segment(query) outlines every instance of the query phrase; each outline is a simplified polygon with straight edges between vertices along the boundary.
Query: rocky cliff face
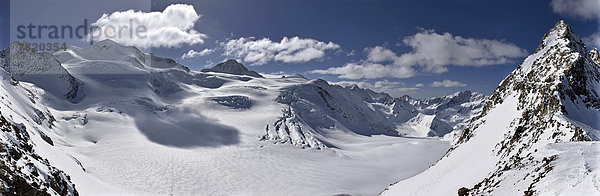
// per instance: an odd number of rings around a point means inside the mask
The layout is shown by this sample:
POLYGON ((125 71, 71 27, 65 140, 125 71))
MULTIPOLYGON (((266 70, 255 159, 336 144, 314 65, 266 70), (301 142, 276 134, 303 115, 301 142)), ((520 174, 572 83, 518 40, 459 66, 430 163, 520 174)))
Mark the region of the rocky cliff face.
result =
MULTIPOLYGON (((71 196, 78 195, 75 185, 71 182, 69 175, 51 165, 48 160, 42 157, 35 152, 33 143, 28 132, 23 124, 17 124, 9 121, 4 116, 0 115, 0 128, 1 132, 0 137, 0 193, 3 195, 67 195, 71 196)), ((46 142, 53 144, 52 140, 46 137, 46 142)))

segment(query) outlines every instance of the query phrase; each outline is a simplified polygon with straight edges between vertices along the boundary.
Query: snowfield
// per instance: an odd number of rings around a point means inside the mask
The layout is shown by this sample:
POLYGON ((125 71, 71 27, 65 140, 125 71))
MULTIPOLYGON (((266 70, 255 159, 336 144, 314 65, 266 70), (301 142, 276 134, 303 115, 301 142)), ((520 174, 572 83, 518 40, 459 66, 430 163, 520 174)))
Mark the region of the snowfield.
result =
MULTIPOLYGON (((66 173, 80 195, 331 195, 335 194, 374 195, 397 180, 416 175, 437 161, 450 147, 449 143, 435 138, 406 138, 395 135, 372 134, 368 135, 352 132, 341 126, 323 127, 305 124, 319 131, 312 134, 327 133, 326 144, 321 149, 307 148, 271 140, 260 140, 265 133, 266 126, 278 120, 290 106, 276 101, 282 90, 295 85, 305 85, 314 82, 299 76, 279 78, 263 78, 233 62, 220 67, 217 73, 207 69, 202 72, 192 71, 170 60, 143 53, 134 48, 121 46, 107 39, 89 48, 74 48, 53 54, 67 72, 82 83, 81 98, 74 101, 61 97, 64 93, 53 88, 40 88, 38 84, 12 80, 8 74, 3 75, 0 113, 12 122, 24 124, 31 133, 36 152, 54 166, 66 173), (53 144, 43 140, 40 134, 48 135, 53 144)), ((23 66, 40 66, 36 61, 23 63, 23 66)), ((17 45, 13 45, 13 52, 21 48, 17 45)), ((345 92, 344 87, 332 87, 345 92)), ((53 73, 42 73, 52 77, 53 73)))

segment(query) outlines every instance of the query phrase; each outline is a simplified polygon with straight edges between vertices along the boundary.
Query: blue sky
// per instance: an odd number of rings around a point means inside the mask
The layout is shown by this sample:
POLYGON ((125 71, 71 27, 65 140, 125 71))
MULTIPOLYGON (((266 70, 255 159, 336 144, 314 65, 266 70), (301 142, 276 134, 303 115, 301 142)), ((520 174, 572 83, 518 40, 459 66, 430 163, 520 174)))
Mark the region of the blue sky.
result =
MULTIPOLYGON (((245 0, 135 1, 103 1, 99 4, 91 1, 56 0, 48 1, 38 0, 39 4, 28 3, 27 7, 11 5, 6 0, 2 0, 0 24, 3 25, 1 47, 6 48, 10 40, 14 40, 15 24, 39 23, 76 24, 84 17, 94 22, 104 14, 131 9, 146 12, 161 12, 171 5, 178 3, 190 5, 200 18, 190 17, 186 18, 193 27, 183 29, 185 36, 180 40, 171 37, 163 43, 143 43, 125 40, 124 44, 140 46, 144 51, 171 58, 197 71, 229 58, 237 58, 252 69, 262 73, 302 74, 310 78, 321 78, 343 84, 357 83, 362 86, 386 91, 395 96, 406 94, 420 98, 443 95, 462 90, 477 91, 489 95, 500 81, 516 68, 526 55, 534 51, 543 36, 557 21, 564 19, 582 37, 591 45, 595 45, 594 36, 598 36, 598 14, 586 14, 586 8, 596 6, 597 0, 551 0, 512 1, 473 0, 405 1, 383 0, 305 0, 299 1, 264 0, 250 1, 245 0), (28 10, 46 10, 46 14, 38 13, 40 19, 23 18, 14 12, 28 10), (200 52, 189 58, 181 58, 191 50, 200 52), (262 51, 263 57, 252 55, 251 51, 262 51), (284 37, 290 38, 287 43, 281 42, 284 37), (299 50, 284 49, 297 46, 299 50), (264 47, 255 48, 261 42, 264 47), (10 6, 13 13, 7 14, 10 6), (298 37, 296 41, 289 41, 294 37, 298 37), (241 48, 240 43, 249 44, 241 48)), ((86 44, 77 42, 68 43, 76 45, 86 44)), ((187 9, 177 9, 183 13, 187 9)))

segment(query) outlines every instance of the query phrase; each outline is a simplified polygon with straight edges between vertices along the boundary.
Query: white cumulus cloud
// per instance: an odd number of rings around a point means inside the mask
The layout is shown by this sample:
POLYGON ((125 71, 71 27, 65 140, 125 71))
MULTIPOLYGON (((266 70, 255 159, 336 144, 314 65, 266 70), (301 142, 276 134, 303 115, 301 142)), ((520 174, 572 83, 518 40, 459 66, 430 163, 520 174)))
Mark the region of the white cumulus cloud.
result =
POLYGON ((427 70, 435 73, 439 73, 447 71, 446 65, 473 66, 480 66, 504 64, 511 62, 516 58, 527 56, 527 51, 518 47, 514 44, 496 40, 467 38, 446 33, 441 34, 437 33, 432 30, 426 30, 412 36, 404 37, 403 43, 413 49, 412 52, 401 55, 403 62, 409 64, 414 64, 422 66, 427 70))
POLYGON ((560 14, 572 17, 584 19, 588 20, 591 19, 600 19, 600 0, 552 0, 550 4, 554 12, 560 14))
POLYGON ((213 52, 215 50, 211 49, 205 49, 201 51, 198 52, 193 50, 190 50, 186 53, 182 55, 181 59, 185 59, 192 58, 196 57, 203 56, 207 55, 213 52))
POLYGON ((583 38, 582 39, 585 45, 589 48, 600 48, 600 32, 596 32, 598 33, 595 33, 583 38))
POLYGON ((220 44, 224 51, 224 55, 241 59, 245 62, 254 65, 261 65, 270 62, 277 61, 287 63, 307 62, 311 60, 323 58, 327 50, 335 50, 340 49, 340 46, 332 42, 323 42, 312 39, 310 39, 295 37, 289 38, 285 37, 279 42, 275 42, 267 38, 259 39, 258 40, 252 37, 249 38, 241 37, 242 38, 229 40, 220 44))
POLYGON ((403 45, 410 47, 412 51, 399 55, 387 48, 380 46, 364 49, 367 53, 367 58, 356 63, 348 63, 341 67, 333 67, 323 70, 315 70, 311 73, 326 74, 332 74, 339 75, 340 78, 356 79, 363 78, 383 78, 387 77, 400 78, 407 78, 415 76, 418 72, 431 73, 443 73, 448 71, 447 65, 468 66, 480 67, 484 66, 511 63, 516 59, 527 55, 527 51, 518 47, 514 44, 498 40, 466 38, 448 33, 439 34, 431 30, 424 30, 414 35, 406 37, 402 40, 403 45))
POLYGON ((376 63, 363 61, 358 63, 348 63, 344 66, 340 67, 331 67, 325 70, 316 70, 310 71, 310 73, 323 74, 332 74, 339 75, 338 78, 351 79, 358 79, 365 78, 367 79, 384 78, 388 77, 393 78, 407 78, 411 77, 415 75, 415 71, 411 67, 401 66, 387 65, 376 63))
POLYGON ((90 26, 97 28, 90 35, 93 40, 98 40, 111 39, 122 44, 141 48, 170 47, 179 47, 185 44, 189 45, 200 44, 204 42, 205 35, 194 30, 194 26, 196 22, 201 16, 197 14, 193 6, 184 4, 175 4, 167 6, 163 12, 146 12, 130 10, 124 11, 119 11, 108 14, 104 14, 90 26))
POLYGON ((445 80, 441 81, 436 81, 432 82, 431 86, 434 87, 463 87, 467 86, 466 84, 456 81, 448 80, 445 80))

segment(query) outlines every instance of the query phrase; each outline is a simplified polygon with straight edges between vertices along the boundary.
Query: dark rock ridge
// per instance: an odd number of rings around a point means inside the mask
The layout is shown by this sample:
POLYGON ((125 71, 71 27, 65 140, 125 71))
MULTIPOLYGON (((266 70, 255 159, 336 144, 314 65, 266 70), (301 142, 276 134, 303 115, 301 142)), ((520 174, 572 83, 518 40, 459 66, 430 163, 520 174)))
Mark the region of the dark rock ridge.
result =
MULTIPOLYGON (((34 145, 31 141, 29 133, 26 130, 25 126, 11 122, 5 118, 0 113, 0 129, 2 134, 0 136, 0 195, 38 195, 42 196, 57 195, 74 196, 79 195, 69 176, 62 171, 50 165, 47 159, 39 156, 34 150, 34 145)), ((46 142, 52 145, 51 139, 45 138, 46 142)))

